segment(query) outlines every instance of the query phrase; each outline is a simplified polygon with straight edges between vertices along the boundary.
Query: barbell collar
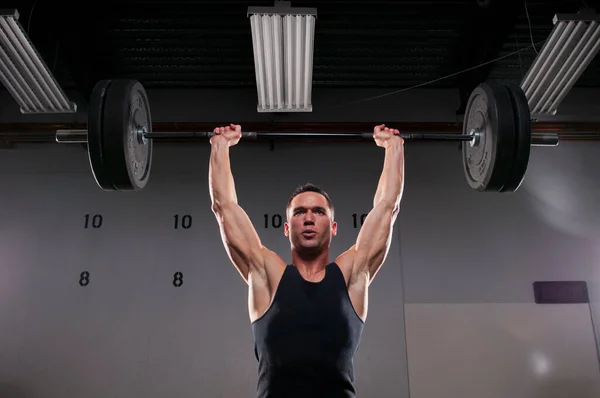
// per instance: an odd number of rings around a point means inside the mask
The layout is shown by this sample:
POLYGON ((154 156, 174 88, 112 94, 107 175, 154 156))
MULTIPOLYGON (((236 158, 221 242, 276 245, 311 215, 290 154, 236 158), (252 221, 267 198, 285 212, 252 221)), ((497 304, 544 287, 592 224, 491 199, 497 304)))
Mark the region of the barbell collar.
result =
POLYGON ((55 139, 57 143, 76 144, 83 143, 83 144, 87 143, 87 130, 82 130, 70 129, 68 130, 57 130, 56 134, 55 139))
POLYGON ((559 137, 557 133, 532 133, 531 140, 531 146, 558 146, 559 142, 559 137))
MULTIPOLYGON (((373 139, 373 133, 369 132, 322 133, 304 132, 242 132, 242 138, 251 139, 256 139, 260 138, 269 139, 303 138, 312 139, 373 139)), ((468 135, 442 133, 403 133, 399 134, 404 140, 459 141, 463 141, 474 142, 477 138, 479 131, 473 131, 468 135)), ((148 133, 140 130, 139 132, 145 139, 208 139, 216 134, 213 132, 156 132, 148 133)), ((57 130, 56 137, 56 142, 72 144, 77 143, 87 143, 87 130, 80 130, 70 129, 68 130, 57 130)), ((558 134, 554 133, 532 133, 532 146, 557 146, 559 142, 558 134)))

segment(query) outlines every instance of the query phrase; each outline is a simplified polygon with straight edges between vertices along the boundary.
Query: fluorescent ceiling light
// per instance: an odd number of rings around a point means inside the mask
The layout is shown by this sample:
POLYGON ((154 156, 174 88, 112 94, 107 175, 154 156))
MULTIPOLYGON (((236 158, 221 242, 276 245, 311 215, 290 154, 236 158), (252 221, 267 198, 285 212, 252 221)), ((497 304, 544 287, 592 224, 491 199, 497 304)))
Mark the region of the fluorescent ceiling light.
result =
POLYGON ((69 100, 59 85, 18 21, 19 15, 17 10, 0 10, 0 80, 18 104, 22 113, 27 114, 50 113, 76 113, 76 104, 69 100))
POLYGON ((559 106, 579 78, 600 49, 600 18, 592 10, 584 9, 577 14, 557 14, 553 19, 554 26, 547 40, 522 81, 521 86, 527 96, 530 110, 533 117, 541 115, 555 115, 559 106))
POLYGON ((248 14, 250 18, 258 101, 257 112, 312 112, 312 84, 314 35, 316 15, 316 8, 292 8, 289 1, 275 1, 274 7, 248 7, 248 14))

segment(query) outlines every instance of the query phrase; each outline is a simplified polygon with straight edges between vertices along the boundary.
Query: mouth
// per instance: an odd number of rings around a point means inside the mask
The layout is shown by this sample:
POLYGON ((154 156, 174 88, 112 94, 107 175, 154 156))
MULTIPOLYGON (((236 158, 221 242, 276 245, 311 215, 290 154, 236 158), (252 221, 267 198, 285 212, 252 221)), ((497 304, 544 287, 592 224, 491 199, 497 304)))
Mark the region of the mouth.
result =
POLYGON ((315 236, 316 235, 316 231, 310 230, 306 230, 302 232, 302 236, 307 237, 305 238, 310 238, 315 236))

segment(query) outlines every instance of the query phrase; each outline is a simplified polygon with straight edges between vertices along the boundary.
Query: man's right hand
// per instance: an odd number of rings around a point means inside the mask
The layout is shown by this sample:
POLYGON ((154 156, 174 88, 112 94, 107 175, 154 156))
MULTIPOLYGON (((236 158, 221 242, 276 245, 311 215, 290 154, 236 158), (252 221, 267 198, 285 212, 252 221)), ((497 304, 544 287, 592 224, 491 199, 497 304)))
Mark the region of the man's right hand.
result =
POLYGON ((398 136, 400 143, 403 145, 404 141, 399 135, 399 130, 388 128, 384 124, 375 126, 373 135, 375 141, 378 146, 386 148, 393 136, 398 136))
POLYGON ((213 130, 215 134, 214 136, 210 138, 210 143, 213 144, 217 140, 226 140, 229 146, 233 146, 237 144, 242 136, 241 131, 241 126, 239 125, 230 124, 229 126, 223 127, 218 127, 213 130))

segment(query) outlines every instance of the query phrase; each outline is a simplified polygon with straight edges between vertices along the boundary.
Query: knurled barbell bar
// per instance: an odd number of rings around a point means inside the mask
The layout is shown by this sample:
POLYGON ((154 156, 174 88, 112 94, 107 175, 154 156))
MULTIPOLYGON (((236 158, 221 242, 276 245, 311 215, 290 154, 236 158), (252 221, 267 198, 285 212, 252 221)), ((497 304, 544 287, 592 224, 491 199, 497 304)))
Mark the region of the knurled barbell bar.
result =
MULTIPOLYGON (((475 88, 468 101, 463 126, 463 134, 425 133, 400 133, 401 137, 406 140, 462 141, 463 167, 468 184, 475 190, 493 192, 515 192, 522 183, 528 164, 531 146, 558 146, 558 134, 532 134, 529 107, 524 93, 517 85, 490 81, 482 84, 475 88)), ((88 115, 88 130, 58 130, 55 137, 58 143, 87 143, 89 159, 94 178, 101 189, 111 191, 133 191, 143 189, 149 180, 152 160, 153 139, 158 138, 210 139, 214 132, 153 132, 149 102, 146 92, 141 83, 135 80, 101 80, 95 87, 92 93, 88 115)), ((249 139, 309 138, 314 139, 373 139, 373 132, 322 133, 302 132, 243 132, 241 137, 249 139)))

